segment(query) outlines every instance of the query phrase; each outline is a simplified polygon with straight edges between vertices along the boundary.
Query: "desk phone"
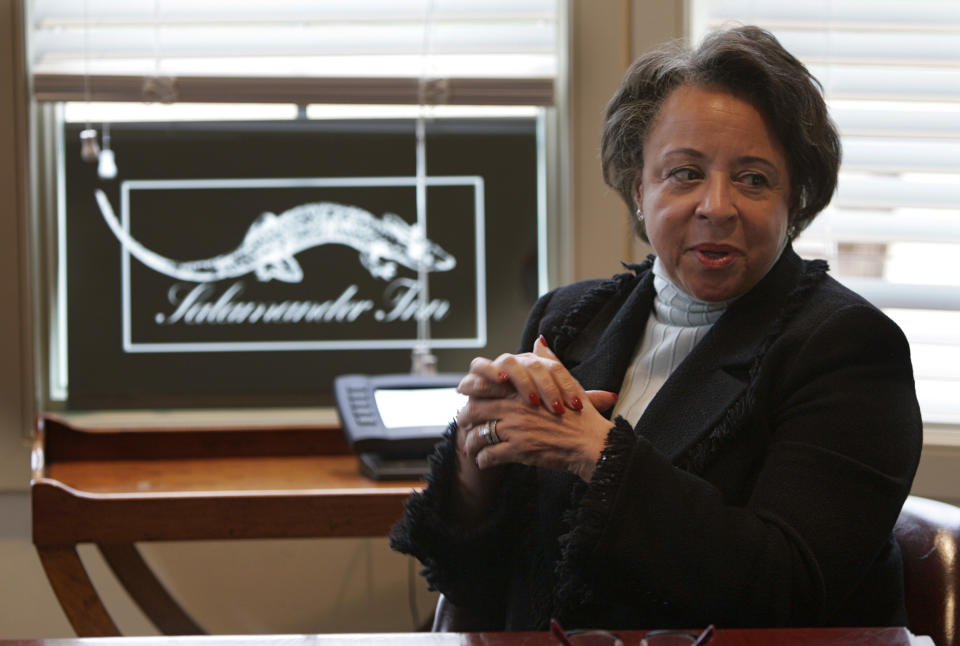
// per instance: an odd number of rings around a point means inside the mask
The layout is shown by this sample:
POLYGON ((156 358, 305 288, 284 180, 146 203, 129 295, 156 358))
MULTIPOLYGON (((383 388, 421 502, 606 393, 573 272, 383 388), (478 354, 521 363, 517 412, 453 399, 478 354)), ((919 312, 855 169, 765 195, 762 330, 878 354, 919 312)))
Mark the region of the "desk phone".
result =
POLYGON ((460 407, 466 403, 467 397, 456 392, 456 387, 463 375, 449 373, 433 375, 392 374, 375 376, 354 374, 338 376, 334 381, 335 399, 347 441, 360 458, 361 471, 375 479, 409 479, 427 474, 427 458, 460 407))

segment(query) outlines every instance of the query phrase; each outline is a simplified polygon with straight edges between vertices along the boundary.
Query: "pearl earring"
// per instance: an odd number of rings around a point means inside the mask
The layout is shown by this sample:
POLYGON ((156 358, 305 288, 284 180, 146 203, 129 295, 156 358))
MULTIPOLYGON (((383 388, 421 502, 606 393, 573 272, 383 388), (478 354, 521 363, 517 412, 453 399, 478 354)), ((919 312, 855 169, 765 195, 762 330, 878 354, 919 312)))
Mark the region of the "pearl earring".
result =
POLYGON ((638 219, 638 220, 642 222, 644 218, 641 208, 638 207, 636 210, 636 215, 638 219))

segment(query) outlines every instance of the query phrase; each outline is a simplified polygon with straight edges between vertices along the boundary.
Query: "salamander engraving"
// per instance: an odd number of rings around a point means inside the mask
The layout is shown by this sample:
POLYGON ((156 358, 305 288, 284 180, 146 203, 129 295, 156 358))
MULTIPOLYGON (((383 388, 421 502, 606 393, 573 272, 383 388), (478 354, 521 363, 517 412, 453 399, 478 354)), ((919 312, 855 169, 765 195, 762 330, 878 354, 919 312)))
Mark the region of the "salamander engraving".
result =
POLYGON ((329 202, 310 203, 296 206, 277 215, 271 212, 262 213, 249 227, 240 245, 230 252, 205 259, 189 261, 177 261, 155 253, 136 240, 122 228, 105 193, 98 189, 95 196, 104 220, 114 235, 131 254, 153 270, 180 280, 196 282, 208 282, 237 277, 253 272, 260 281, 277 280, 290 283, 302 282, 303 272, 294 255, 308 249, 327 244, 343 244, 358 250, 361 264, 376 278, 390 281, 396 274, 398 263, 416 271, 422 261, 426 271, 450 271, 456 266, 456 259, 438 245, 419 235, 419 229, 392 213, 385 213, 381 219, 361 208, 329 202))

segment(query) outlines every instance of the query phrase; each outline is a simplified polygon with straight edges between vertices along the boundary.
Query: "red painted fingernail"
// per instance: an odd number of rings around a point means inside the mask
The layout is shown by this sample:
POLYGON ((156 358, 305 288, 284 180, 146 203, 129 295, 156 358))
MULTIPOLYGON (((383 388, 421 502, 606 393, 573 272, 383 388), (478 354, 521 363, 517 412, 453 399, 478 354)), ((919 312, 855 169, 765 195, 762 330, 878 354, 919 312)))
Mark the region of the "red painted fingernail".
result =
POLYGON ((552 405, 553 411, 558 414, 562 414, 564 411, 564 406, 559 400, 555 400, 552 405))
POLYGON ((579 397, 573 397, 571 401, 573 409, 578 411, 583 409, 582 403, 579 397))
POLYGON ((618 399, 618 394, 616 393, 611 393, 613 394, 613 399, 615 403, 618 399))
POLYGON ((542 334, 538 336, 538 340, 540 343, 546 347, 549 347, 545 338, 542 334))
POLYGON ((531 392, 529 395, 529 400, 531 404, 535 406, 539 406, 540 405, 540 401, 539 397, 536 392, 531 392))
POLYGON ((504 383, 508 381, 509 377, 504 371, 500 371, 497 375, 497 379, 501 382, 504 383))

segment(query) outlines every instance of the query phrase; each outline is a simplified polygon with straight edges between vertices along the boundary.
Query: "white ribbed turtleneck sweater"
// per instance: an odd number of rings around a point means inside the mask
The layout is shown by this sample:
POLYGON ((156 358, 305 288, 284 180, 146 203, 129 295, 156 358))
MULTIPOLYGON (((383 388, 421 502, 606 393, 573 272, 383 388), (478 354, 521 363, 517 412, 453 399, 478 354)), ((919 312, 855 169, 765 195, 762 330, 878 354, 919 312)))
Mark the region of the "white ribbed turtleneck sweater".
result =
POLYGON ((670 375, 722 315, 731 301, 712 303, 695 299, 676 286, 668 277, 659 258, 653 264, 655 294, 653 310, 647 321, 643 337, 626 372, 612 416, 621 415, 634 426, 644 410, 670 375))

